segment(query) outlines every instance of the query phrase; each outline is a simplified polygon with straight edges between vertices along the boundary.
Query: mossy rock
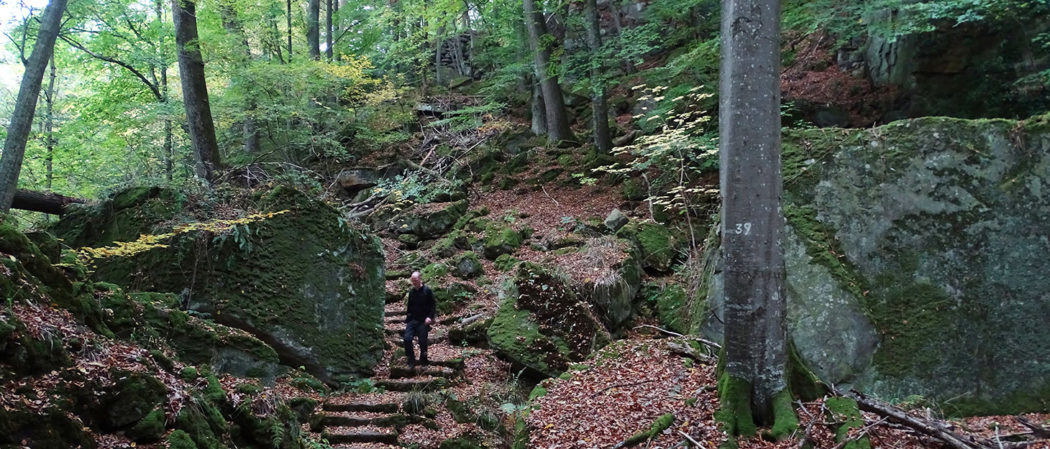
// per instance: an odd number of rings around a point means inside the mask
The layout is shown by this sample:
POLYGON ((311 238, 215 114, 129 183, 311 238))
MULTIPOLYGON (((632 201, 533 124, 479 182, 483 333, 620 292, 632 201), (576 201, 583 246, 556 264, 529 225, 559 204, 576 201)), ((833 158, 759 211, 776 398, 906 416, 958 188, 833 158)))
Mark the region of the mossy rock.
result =
POLYGON ((0 447, 20 448, 27 447, 45 449, 65 449, 77 447, 84 449, 92 449, 98 446, 93 437, 85 431, 85 425, 78 420, 69 416, 64 410, 53 408, 41 411, 7 407, 1 407, 0 412, 0 447))
POLYGON ((177 429, 168 435, 167 443, 169 449, 199 449, 194 441, 189 434, 182 430, 177 429))
POLYGON ((633 316, 634 300, 641 287, 642 270, 635 251, 627 241, 608 237, 587 240, 586 245, 579 249, 576 256, 590 262, 585 264, 599 270, 590 272, 583 281, 574 281, 573 287, 576 292, 594 307, 607 329, 614 333, 618 333, 623 325, 633 316))
POLYGON ((470 298, 476 291, 472 286, 462 283, 452 283, 442 287, 432 288, 435 298, 438 315, 447 315, 462 305, 468 303, 470 298))
POLYGON ((656 314, 663 326, 670 330, 684 334, 689 332, 686 308, 688 301, 688 295, 684 288, 675 282, 662 285, 653 285, 648 287, 649 293, 654 303, 656 314))
POLYGON ((633 240, 640 251, 641 261, 644 268, 656 272, 664 273, 669 271, 677 256, 677 240, 667 227, 654 221, 647 220, 643 221, 633 221, 622 228, 616 233, 619 237, 633 240))
POLYGON ((556 276, 548 269, 531 263, 522 263, 515 276, 504 284, 501 292, 502 302, 488 330, 489 345, 516 363, 548 376, 555 376, 566 369, 570 363, 581 361, 592 352, 608 343, 611 338, 600 322, 587 306, 581 303, 567 281, 556 276))
POLYGON ((484 449, 484 446, 477 441, 461 437, 459 438, 455 438, 442 441, 438 449, 484 449))
MULTIPOLYGON (((857 402, 851 398, 841 397, 830 397, 825 401, 825 405, 831 416, 831 421, 841 423, 835 430, 836 442, 841 444, 849 438, 849 434, 851 430, 864 428, 865 424, 864 418, 860 411, 857 402)), ((871 449, 871 444, 870 439, 865 435, 864 437, 846 442, 843 447, 845 449, 871 449)))
POLYGON ((98 267, 94 276, 98 279, 147 290, 183 292, 189 310, 210 315, 217 323, 246 330, 268 343, 286 366, 306 366, 317 378, 330 382, 339 376, 368 374, 379 359, 383 345, 381 323, 385 297, 382 247, 378 239, 347 226, 337 210, 290 188, 277 187, 258 196, 259 210, 275 215, 238 227, 240 231, 216 234, 205 230, 183 232, 172 237, 165 248, 157 248, 124 257, 112 257, 98 267))
POLYGON ((222 442, 229 429, 228 424, 218 408, 208 400, 198 397, 182 408, 176 419, 175 428, 186 433, 194 444, 199 448, 208 449, 226 447, 222 442))
POLYGON ((164 411, 159 408, 155 408, 125 432, 126 436, 139 443, 148 443, 158 441, 162 438, 165 432, 166 420, 164 411))
MULTIPOLYGON (((795 130, 785 133, 783 149, 784 211, 788 226, 784 238, 789 332, 807 366, 828 383, 851 383, 859 390, 890 402, 920 393, 950 415, 1011 414, 1046 410, 1050 395, 1050 365, 1029 363, 1050 349, 1050 329, 1030 317, 1045 316, 1050 308, 1050 278, 1029 274, 1050 272, 1050 242, 1036 223, 1050 223, 1050 195, 1046 194, 1050 170, 1050 135, 1043 118, 1028 121, 956 119, 929 116, 864 130, 795 130)), ((704 275, 712 317, 720 315, 720 282, 718 274, 704 275)))
POLYGON ((425 204, 416 206, 406 212, 391 220, 389 226, 391 230, 399 234, 413 234, 424 240, 436 238, 452 230, 454 226, 463 215, 467 212, 469 204, 465 199, 453 202, 425 204))
POLYGON ((508 254, 502 254, 495 259, 494 264, 495 268, 500 271, 506 272, 511 270, 521 261, 508 254))
POLYGON ((128 373, 114 373, 113 377, 118 379, 115 385, 106 392, 100 401, 102 407, 104 427, 110 430, 123 429, 136 424, 145 419, 150 413, 166 404, 167 390, 164 384, 150 374, 132 372, 128 373))
POLYGON ((480 276, 484 273, 484 270, 477 255, 473 251, 468 251, 457 257, 454 263, 453 275, 465 279, 471 279, 480 276))
POLYGON ((490 260, 494 260, 501 255, 510 254, 522 245, 524 239, 521 233, 510 226, 496 221, 490 221, 484 230, 483 251, 486 258, 490 260))

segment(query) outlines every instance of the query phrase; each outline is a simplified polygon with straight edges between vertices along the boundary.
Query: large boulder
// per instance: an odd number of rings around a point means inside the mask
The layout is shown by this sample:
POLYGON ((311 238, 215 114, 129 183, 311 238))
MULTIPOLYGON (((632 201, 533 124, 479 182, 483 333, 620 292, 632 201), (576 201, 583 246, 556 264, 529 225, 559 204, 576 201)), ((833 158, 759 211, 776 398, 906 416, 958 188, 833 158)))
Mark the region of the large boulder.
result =
POLYGON ((592 352, 610 342, 610 336, 587 304, 579 299, 567 281, 552 273, 549 269, 530 263, 521 263, 513 278, 504 283, 500 294, 501 304, 488 330, 489 345, 516 363, 548 376, 555 376, 566 370, 571 363, 582 361, 592 352))
POLYGON ((433 239, 439 237, 452 230, 457 221, 467 212, 468 203, 465 199, 460 201, 441 203, 433 203, 417 205, 407 211, 389 220, 389 228, 397 234, 412 234, 422 239, 433 239))
MULTIPOLYGON (((852 384, 863 391, 891 400, 921 394, 952 414, 1008 414, 1045 410, 1050 402, 1050 364, 1044 363, 1050 350, 1050 330, 1040 318, 1050 316, 1050 269, 1050 242, 1045 231, 1050 220, 1050 197, 1046 191, 1050 173, 1050 115, 1023 122, 1000 120, 982 121, 936 118, 903 121, 870 130, 800 131, 784 136, 785 213, 789 227, 785 240, 790 334, 803 358, 824 381, 852 384)), ((708 307, 693 310, 694 320, 707 316, 704 329, 717 338, 722 295, 716 243, 711 245, 704 271, 708 307)))
POLYGON ((637 250, 626 240, 606 236, 582 240, 583 245, 579 249, 556 256, 554 262, 557 266, 582 267, 570 271, 571 285, 579 297, 589 303, 609 332, 618 334, 622 327, 633 315, 635 298, 641 286, 642 266, 636 254, 637 250))
MULTIPOLYGON (((283 364, 305 367, 316 376, 331 383, 343 377, 368 374, 379 359, 383 346, 381 325, 384 299, 383 253, 378 239, 347 226, 336 209, 289 188, 279 187, 258 197, 256 206, 263 214, 233 222, 212 221, 173 229, 158 246, 132 244, 114 252, 95 268, 94 278, 140 290, 177 292, 188 310, 212 317, 216 322, 247 331, 276 350, 283 364)), ((82 229, 76 236, 82 242, 92 242, 83 229, 61 221, 56 229, 82 229)), ((93 229, 98 242, 106 243, 109 229, 93 229)), ((120 210, 135 211, 134 203, 120 210)), ((139 224, 138 230, 151 227, 139 224)), ((147 207, 149 200, 138 204, 147 207)), ((98 208, 112 207, 104 203, 98 208)))

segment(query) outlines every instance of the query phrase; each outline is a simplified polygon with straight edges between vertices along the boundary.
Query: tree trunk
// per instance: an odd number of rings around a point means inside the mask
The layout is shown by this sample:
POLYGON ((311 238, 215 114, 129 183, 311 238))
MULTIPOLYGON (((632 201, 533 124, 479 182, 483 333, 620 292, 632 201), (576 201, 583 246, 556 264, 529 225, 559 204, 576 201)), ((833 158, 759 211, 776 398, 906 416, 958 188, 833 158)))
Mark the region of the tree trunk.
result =
POLYGON ((198 176, 211 184, 214 180, 214 171, 220 167, 220 160, 205 78, 204 65, 200 50, 197 30, 195 2, 187 0, 172 0, 172 5, 181 82, 189 132, 193 147, 196 165, 195 169, 198 176))
POLYGON ((443 60, 442 56, 444 44, 443 36, 445 31, 444 25, 438 29, 435 39, 436 43, 434 65, 435 81, 435 85, 443 85, 446 81, 442 75, 442 70, 443 60))
POLYGON ((784 224, 780 203, 782 188, 780 153, 779 0, 727 0, 723 3, 722 26, 722 51, 720 85, 720 153, 722 209, 722 245, 724 257, 724 287, 726 299, 725 356, 725 372, 736 384, 741 398, 748 397, 751 414, 759 424, 770 424, 774 418, 773 399, 786 391, 785 373, 787 342, 785 319, 786 300, 784 283, 785 271, 781 244, 784 224))
POLYGON ((307 41, 309 57, 314 60, 320 60, 319 37, 320 7, 320 0, 308 0, 307 17, 307 41))
POLYGON ((11 208, 57 215, 63 215, 68 204, 81 203, 85 203, 85 199, 64 196, 48 192, 39 192, 21 189, 18 189, 15 193, 11 208))
POLYGON ((574 139, 570 130, 561 89, 556 78, 549 73, 549 63, 551 52, 550 47, 542 42, 544 36, 549 36, 544 20, 542 12, 537 10, 534 0, 524 0, 523 3, 526 28, 529 42, 534 58, 534 66, 542 91, 547 122, 548 138, 550 142, 557 142, 574 139))
POLYGON ((28 137, 31 129, 44 74, 51 58, 55 41, 60 31, 61 19, 66 7, 67 0, 51 0, 44 10, 34 48, 27 62, 20 86, 0 161, 0 213, 8 213, 12 204, 20 173, 28 137))
POLYGON ((49 82, 47 90, 45 94, 46 107, 45 130, 45 145, 46 149, 45 164, 45 175, 46 191, 51 191, 53 187, 53 163, 56 140, 54 133, 54 106, 56 94, 56 90, 55 86, 57 77, 54 54, 52 51, 50 62, 49 82))
MULTIPOLYGON (((246 69, 250 63, 252 57, 250 44, 238 19, 234 3, 228 0, 219 2, 219 9, 224 28, 228 33, 239 38, 244 51, 243 57, 237 61, 238 71, 246 69)), ((243 147, 246 153, 253 154, 258 152, 260 141, 254 115, 257 109, 257 105, 254 99, 252 85, 246 82, 243 87, 246 98, 244 108, 244 118, 242 124, 243 140, 243 147)))
MULTIPOLYGON (((165 175, 166 179, 169 184, 173 181, 173 176, 174 166, 173 161, 174 157, 173 150, 173 126, 170 112, 165 110, 165 117, 163 126, 164 134, 164 141, 161 158, 164 164, 165 175)), ((163 49, 157 63, 160 75, 159 88, 161 95, 158 100, 166 109, 170 106, 169 99, 168 74, 168 61, 163 56, 163 49)), ((156 17, 156 22, 158 26, 164 21, 163 12, 163 0, 155 0, 154 5, 154 10, 156 17)), ((164 49, 164 34, 159 35, 159 43, 158 48, 164 49)))
POLYGON ((290 63, 293 55, 292 37, 293 33, 292 24, 292 4, 291 0, 287 0, 286 5, 286 9, 287 13, 286 17, 287 21, 287 42, 288 60, 290 63))
POLYGON ((334 32, 333 23, 333 6, 336 2, 333 0, 326 0, 326 57, 329 62, 333 62, 333 36, 334 32))
POLYGON ((608 107, 605 92, 604 81, 602 77, 602 59, 600 53, 602 45, 600 24, 597 9, 596 0, 585 0, 584 4, 585 14, 585 22, 588 45, 592 53, 590 60, 591 65, 592 109, 594 141, 598 150, 604 153, 610 152, 613 146, 608 121, 608 107))
POLYGON ((547 134, 547 121, 544 102, 540 85, 538 82, 532 83, 532 102, 531 106, 532 122, 531 131, 537 136, 547 134))

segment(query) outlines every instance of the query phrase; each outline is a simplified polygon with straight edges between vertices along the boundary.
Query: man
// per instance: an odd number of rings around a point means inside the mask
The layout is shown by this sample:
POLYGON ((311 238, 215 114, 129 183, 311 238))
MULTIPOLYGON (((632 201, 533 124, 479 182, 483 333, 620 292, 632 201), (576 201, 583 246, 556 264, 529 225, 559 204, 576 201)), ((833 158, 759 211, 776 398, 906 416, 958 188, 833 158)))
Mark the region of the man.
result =
POLYGON ((408 293, 406 324, 406 328, 403 335, 404 347, 409 369, 415 369, 416 359, 414 355, 413 338, 418 337, 420 349, 419 363, 424 369, 428 364, 427 352, 428 344, 428 334, 430 325, 436 322, 436 303, 433 293, 428 287, 424 285, 419 272, 413 272, 410 278, 412 286, 408 293))

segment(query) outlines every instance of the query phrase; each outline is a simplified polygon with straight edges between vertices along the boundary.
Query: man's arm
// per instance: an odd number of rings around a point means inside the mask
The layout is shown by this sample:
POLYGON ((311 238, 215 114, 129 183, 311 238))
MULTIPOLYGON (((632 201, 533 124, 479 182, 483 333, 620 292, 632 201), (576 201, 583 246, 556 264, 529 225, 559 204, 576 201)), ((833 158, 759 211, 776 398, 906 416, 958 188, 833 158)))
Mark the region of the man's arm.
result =
POLYGON ((432 321, 436 321, 436 300, 432 291, 428 286, 426 293, 426 316, 432 321))

